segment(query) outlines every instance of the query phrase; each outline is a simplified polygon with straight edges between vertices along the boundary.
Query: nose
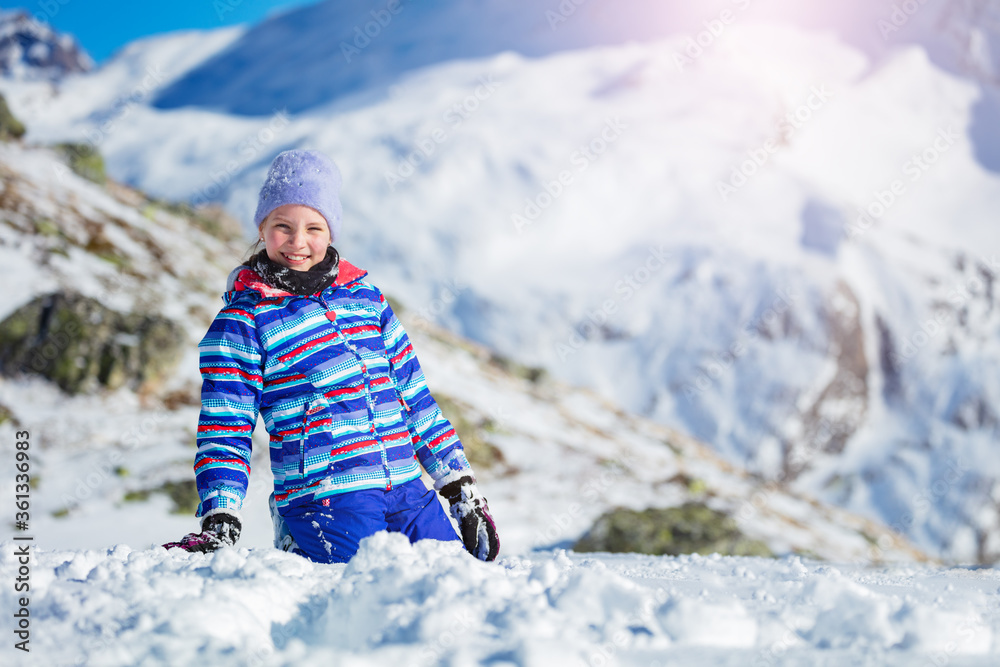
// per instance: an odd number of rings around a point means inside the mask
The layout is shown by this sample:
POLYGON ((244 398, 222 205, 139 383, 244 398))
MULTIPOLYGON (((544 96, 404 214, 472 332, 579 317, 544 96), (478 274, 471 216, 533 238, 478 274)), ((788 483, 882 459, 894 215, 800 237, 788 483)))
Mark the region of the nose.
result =
POLYGON ((306 233, 304 229, 298 229, 293 232, 291 237, 292 245, 297 248, 305 247, 307 244, 307 238, 306 233))

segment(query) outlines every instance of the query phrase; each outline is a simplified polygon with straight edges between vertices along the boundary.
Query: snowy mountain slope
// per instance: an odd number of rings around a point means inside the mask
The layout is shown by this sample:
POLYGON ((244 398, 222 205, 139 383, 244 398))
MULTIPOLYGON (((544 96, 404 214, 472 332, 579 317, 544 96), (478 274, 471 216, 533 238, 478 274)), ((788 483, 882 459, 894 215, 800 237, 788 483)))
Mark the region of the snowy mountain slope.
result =
MULTIPOLYGON (((363 540, 359 553, 346 565, 318 565, 274 549, 227 549, 205 555, 119 547, 92 551, 36 550, 32 568, 30 655, 3 646, 5 665, 104 665, 261 665, 322 664, 349 666, 392 663, 407 665, 672 665, 994 665, 998 653, 997 570, 942 570, 911 566, 877 569, 823 565, 793 557, 781 560, 690 556, 576 555, 560 551, 502 558, 497 564, 474 561, 455 544, 426 541, 411 545, 398 535, 385 533, 363 540)), ((0 543, 0 574, 11 581, 18 566, 12 542, 0 543)), ((0 594, 6 609, 20 609, 10 586, 0 594)))
MULTIPOLYGON (((4 187, 0 197, 0 259, 17 272, 0 310, 1 319, 36 296, 63 289, 78 292, 121 312, 153 309, 181 324, 187 332, 183 358, 175 372, 156 390, 139 393, 127 387, 70 396, 41 378, 13 376, 0 381, 0 401, 5 419, 0 431, 13 438, 15 430, 28 429, 37 448, 32 470, 36 483, 31 524, 41 546, 73 550, 122 543, 138 547, 165 542, 195 527, 191 511, 175 515, 167 498, 179 482, 190 483, 199 386, 196 345, 220 304, 219 295, 229 269, 239 261, 241 245, 225 242, 145 200, 140 194, 112 183, 109 192, 66 171, 50 151, 0 144, 0 169, 4 187)), ((501 464, 478 472, 503 529, 504 551, 511 554, 575 541, 607 508, 677 505, 694 498, 734 516, 747 535, 765 540, 776 553, 798 552, 840 561, 927 560, 924 554, 876 523, 775 486, 764 486, 688 437, 623 412, 588 391, 510 371, 492 352, 447 333, 416 310, 401 312, 437 397, 458 408, 463 421, 502 453, 501 464)), ((242 545, 268 549, 272 538, 265 500, 272 487, 266 456, 266 434, 258 431, 242 545)), ((13 458, 3 464, 13 480, 13 458)))
POLYGON ((435 0, 430 2, 363 0, 320 2, 293 9, 249 29, 240 39, 159 93, 153 105, 164 110, 193 105, 241 115, 267 115, 277 104, 295 113, 356 93, 393 84, 401 74, 449 61, 476 59, 511 51, 533 57, 572 49, 661 37, 676 29, 685 12, 667 2, 654 5, 636 0, 613 3, 571 3, 563 7, 495 0, 435 0))
MULTIPOLYGON (((977 128, 990 83, 986 67, 970 72, 946 63, 934 45, 943 5, 930 3, 872 55, 831 34, 738 19, 694 57, 688 38, 554 53, 530 59, 510 52, 477 60, 450 61, 400 74, 387 66, 391 88, 291 114, 241 118, 194 107, 166 111, 140 103, 97 140, 113 175, 169 198, 217 199, 246 220, 270 156, 286 147, 315 146, 335 156, 345 173, 346 254, 378 272, 385 287, 417 312, 446 295, 428 318, 528 364, 543 365, 561 379, 592 387, 617 405, 693 434, 742 467, 882 520, 936 554, 959 561, 993 561, 1000 547, 991 446, 996 434, 997 358, 995 276, 1000 183, 983 157, 991 145, 977 128)), ((30 108, 29 138, 48 141, 85 134, 120 84, 98 73, 75 82, 74 114, 52 103, 30 103, 27 86, 2 81, 15 112, 30 108)), ((405 37, 407 23, 396 22, 371 49, 405 37)), ((992 54, 988 28, 976 24, 978 42, 992 54)), ((850 24, 877 36, 875 21, 850 24)))
POLYGON ((9 77, 20 78, 54 80, 70 74, 87 72, 93 69, 95 63, 79 46, 72 36, 58 33, 23 10, 8 11, 0 10, 0 73, 9 77))
MULTIPOLYGON (((19 117, 32 119, 31 125, 46 133, 48 123, 56 121, 62 139, 103 149, 111 137, 128 142, 153 139, 156 135, 148 129, 135 133, 134 123, 155 127, 157 123, 144 123, 142 119, 151 120, 145 109, 157 91, 238 37, 243 31, 237 27, 208 31, 189 31, 139 40, 125 47, 110 61, 100 68, 102 85, 94 85, 93 79, 66 77, 53 84, 26 80, 7 80, 6 94, 19 99, 19 117), (47 114, 54 109, 59 109, 55 119, 47 114)), ((170 173, 176 173, 172 158, 166 158, 171 165, 167 171, 157 168, 157 163, 147 164, 128 159, 146 178, 171 181, 170 173)), ((218 151, 211 146, 200 146, 198 142, 185 142, 186 149, 195 155, 181 155, 176 158, 185 161, 209 161, 218 151)), ((240 140, 243 129, 239 123, 220 123, 219 136, 228 136, 233 144, 240 140)), ((193 113, 188 116, 188 123, 199 124, 204 114, 193 113)), ((116 164, 110 167, 116 171, 121 167, 116 164)), ((198 172, 199 180, 205 173, 198 172)))
POLYGON ((159 93, 153 105, 165 109, 195 106, 248 115, 267 115, 277 105, 299 112, 363 90, 388 86, 407 72, 450 61, 476 59, 511 51, 533 58, 574 49, 658 40, 668 36, 691 35, 713 43, 732 22, 762 21, 787 23, 811 30, 831 30, 875 59, 881 59, 895 45, 920 43, 926 47, 938 63, 954 71, 973 72, 995 82, 1000 62, 1000 21, 995 3, 984 1, 931 0, 905 6, 852 0, 835 4, 795 0, 709 0, 696 6, 676 1, 650 3, 643 0, 620 0, 614 3, 543 3, 505 0, 438 0, 431 2, 369 0, 327 1, 290 10, 250 28, 240 39, 159 93))

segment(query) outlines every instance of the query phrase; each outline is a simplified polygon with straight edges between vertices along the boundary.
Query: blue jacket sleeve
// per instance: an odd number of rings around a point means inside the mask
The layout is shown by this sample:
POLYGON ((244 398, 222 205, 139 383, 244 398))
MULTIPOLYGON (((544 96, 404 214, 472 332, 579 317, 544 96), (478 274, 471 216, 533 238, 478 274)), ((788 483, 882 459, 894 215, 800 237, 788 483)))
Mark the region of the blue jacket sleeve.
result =
POLYGON ((194 468, 200 502, 196 516, 202 517, 216 510, 240 511, 248 487, 252 442, 251 437, 258 415, 263 387, 262 378, 263 357, 254 322, 252 306, 230 304, 218 314, 199 345, 201 374, 203 380, 201 398, 202 407, 199 420, 194 468))
POLYGON ((467 461, 463 447, 451 423, 445 418, 427 386, 424 375, 407 335, 385 298, 380 294, 382 310, 380 320, 382 337, 388 356, 391 375, 394 379, 404 407, 404 413, 418 460, 434 481, 437 488, 458 476, 472 474, 471 467, 467 461))

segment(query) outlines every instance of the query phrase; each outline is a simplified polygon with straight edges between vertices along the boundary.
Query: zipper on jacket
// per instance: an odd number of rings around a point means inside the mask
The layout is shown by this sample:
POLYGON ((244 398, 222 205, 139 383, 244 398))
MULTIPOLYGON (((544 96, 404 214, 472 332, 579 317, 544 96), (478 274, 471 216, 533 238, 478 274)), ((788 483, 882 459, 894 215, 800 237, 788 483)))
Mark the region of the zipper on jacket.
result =
MULTIPOLYGON (((392 491, 392 485, 390 471, 388 465, 388 458, 384 443, 375 434, 375 418, 374 403, 367 378, 367 364, 357 349, 340 329, 336 322, 336 314, 321 296, 319 301, 326 311, 325 315, 337 333, 344 341, 347 347, 356 357, 360 365, 362 373, 362 380, 366 401, 366 405, 370 414, 370 430, 377 443, 379 444, 381 459, 386 480, 385 491, 392 491)), ((410 410, 400 396, 401 401, 408 412, 410 410)), ((303 434, 303 446, 304 448, 305 429, 304 423, 303 434)), ((304 467, 304 454, 302 459, 304 467)))
POLYGON ((300 465, 300 474, 305 477, 305 445, 308 435, 308 430, 311 416, 321 410, 321 405, 315 405, 316 401, 307 402, 303 405, 304 411, 302 422, 302 436, 300 442, 300 455, 299 459, 300 465))
POLYGON ((300 455, 299 459, 300 469, 300 474, 303 478, 305 475, 305 443, 307 435, 307 428, 309 416, 308 414, 308 410, 306 410, 306 414, 304 415, 302 429, 302 436, 300 439, 300 455))
MULTIPOLYGON (((386 490, 388 491, 392 489, 391 477, 388 465, 388 458, 384 442, 379 439, 380 452, 384 471, 386 478, 386 490)), ((371 412, 372 425, 374 429, 374 421, 375 417, 373 403, 368 407, 371 412)), ((366 393, 370 393, 366 384, 366 393)))

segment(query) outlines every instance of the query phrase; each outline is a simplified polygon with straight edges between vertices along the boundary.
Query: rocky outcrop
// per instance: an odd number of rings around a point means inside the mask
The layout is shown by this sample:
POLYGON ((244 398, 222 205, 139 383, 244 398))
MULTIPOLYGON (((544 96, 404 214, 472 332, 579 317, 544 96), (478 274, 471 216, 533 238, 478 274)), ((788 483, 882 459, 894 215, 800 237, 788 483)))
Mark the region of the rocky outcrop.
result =
POLYGON ((93 69, 94 63, 88 54, 82 50, 72 36, 58 33, 48 25, 39 21, 22 9, 8 12, 0 12, 0 73, 10 77, 57 79, 68 74, 88 72, 93 69))
POLYGON ((839 282, 824 306, 822 311, 829 337, 829 356, 834 364, 832 376, 807 405, 800 417, 801 436, 793 440, 786 441, 782 480, 792 480, 808 467, 815 454, 840 454, 848 441, 864 422, 868 409, 868 382, 869 368, 864 346, 864 336, 861 324, 861 308, 855 295, 845 283, 839 282))
POLYGON ((8 377, 20 374, 34 374, 50 380, 70 394, 128 386, 139 391, 153 390, 176 368, 186 343, 183 331, 172 321, 156 314, 120 313, 109 309, 96 300, 69 292, 58 292, 37 298, 18 309, 0 323, 0 373, 8 377))
POLYGON ((107 180, 105 165, 103 158, 95 146, 88 143, 59 143, 52 148, 63 158, 74 173, 95 183, 103 185, 107 180))
POLYGON ((640 511, 617 508, 602 515, 591 529, 572 548, 578 552, 631 552, 655 555, 710 554, 749 556, 772 556, 770 549, 762 542, 744 537, 732 518, 701 503, 691 502, 675 508, 652 508, 640 511))
POLYGON ((482 470, 489 469, 504 463, 504 458, 502 452, 488 440, 489 432, 495 428, 494 422, 488 417, 479 418, 474 413, 465 403, 454 399, 441 392, 435 392, 435 399, 441 411, 453 426, 463 445, 467 458, 476 470, 482 470))
POLYGON ((25 133, 27 129, 12 113, 4 97, 0 94, 0 141, 6 141, 10 139, 20 139, 25 133))

